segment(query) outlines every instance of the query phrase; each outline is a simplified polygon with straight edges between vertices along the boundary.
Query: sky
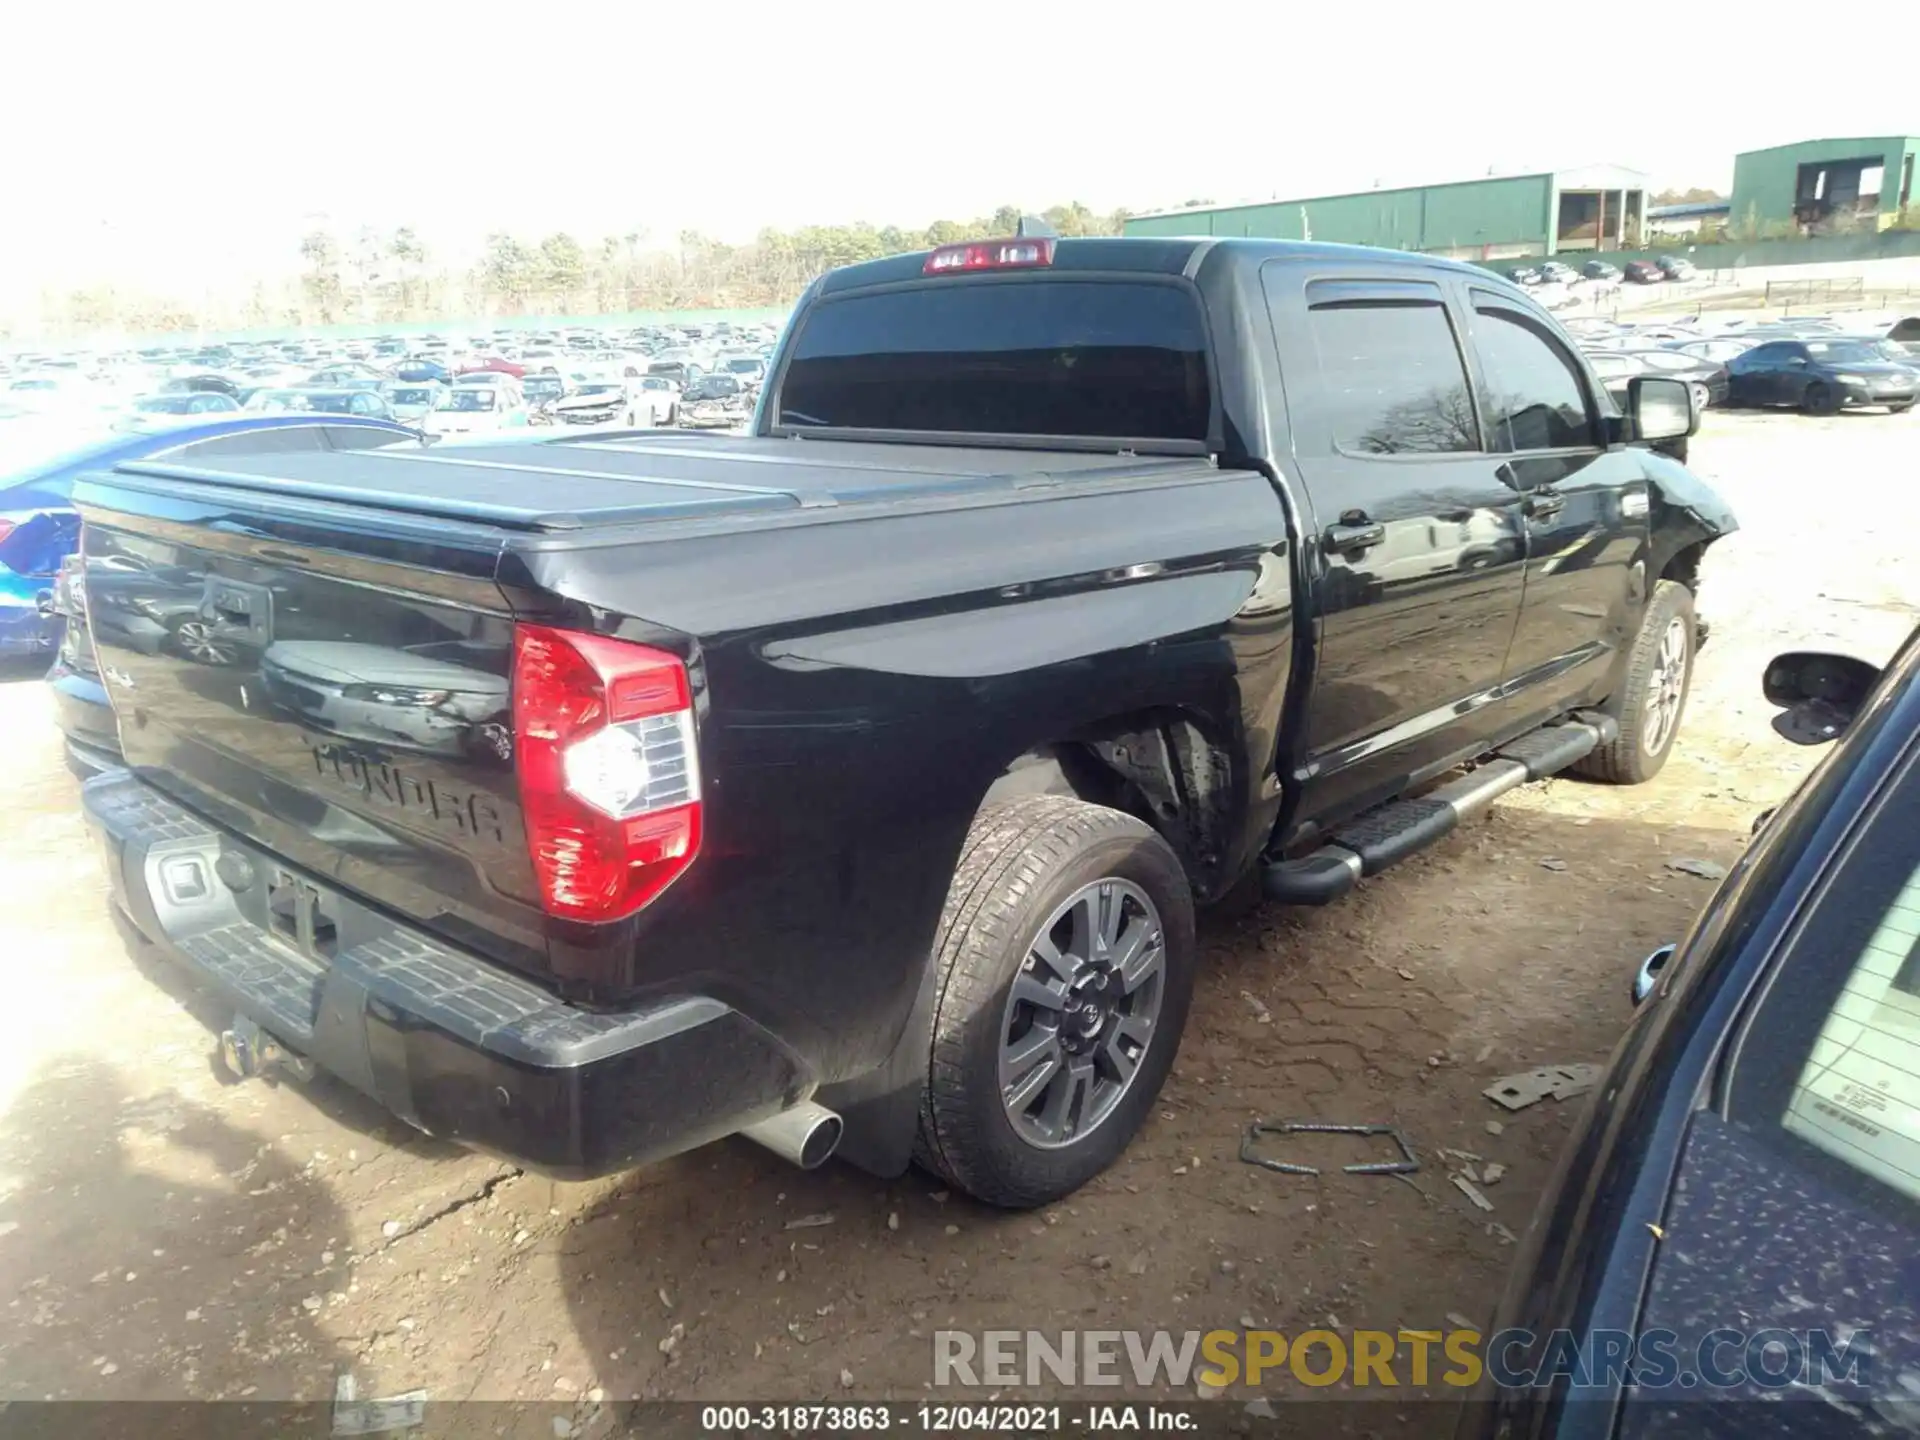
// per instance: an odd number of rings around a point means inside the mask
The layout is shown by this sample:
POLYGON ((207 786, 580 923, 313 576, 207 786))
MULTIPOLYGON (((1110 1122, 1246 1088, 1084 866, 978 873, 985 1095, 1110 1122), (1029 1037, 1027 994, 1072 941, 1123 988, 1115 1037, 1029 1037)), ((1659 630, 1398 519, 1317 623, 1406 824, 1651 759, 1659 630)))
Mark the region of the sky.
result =
MULTIPOLYGON (((161 287, 176 296, 297 269, 298 237, 324 222, 341 233, 411 224, 441 259, 466 259, 488 232, 676 235, 686 228, 741 242, 761 228, 866 221, 907 225, 1077 200, 1102 210, 1316 194, 1607 162, 1650 172, 1655 186, 1727 185, 1734 151, 1819 136, 1912 134, 1920 118, 1910 87, 1836 78, 1813 107, 1767 102, 1800 84, 1773 28, 1718 26, 1691 39, 1687 16, 1655 7, 1644 37, 1574 21, 1522 23, 1510 6, 1478 19, 1466 7, 1378 0, 1363 7, 1197 0, 1178 6, 1134 0, 779 0, 394 3, 199 0, 187 7, 121 3, 34 8, 10 19, 0 63, 0 123, 5 139, 0 289, 63 287, 106 280, 161 287)), ((1910 19, 1876 18, 1874 47, 1889 56, 1920 44, 1919 8, 1910 19)))

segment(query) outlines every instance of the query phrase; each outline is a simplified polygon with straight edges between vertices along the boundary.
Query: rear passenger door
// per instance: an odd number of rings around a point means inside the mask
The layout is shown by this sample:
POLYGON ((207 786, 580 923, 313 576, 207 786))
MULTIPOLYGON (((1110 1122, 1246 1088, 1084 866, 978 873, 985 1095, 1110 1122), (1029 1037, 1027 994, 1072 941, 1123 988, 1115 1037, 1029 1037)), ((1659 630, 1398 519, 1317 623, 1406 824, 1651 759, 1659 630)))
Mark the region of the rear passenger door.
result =
POLYGON ((1562 712, 1605 699, 1615 682, 1619 659, 1633 640, 1645 599, 1649 493, 1641 454, 1623 447, 1608 448, 1602 396, 1569 345, 1543 317, 1512 297, 1470 286, 1471 325, 1483 414, 1504 480, 1519 496, 1526 535, 1525 579, 1519 617, 1505 667, 1511 724, 1536 725, 1562 712))
POLYGON ((1315 671, 1303 749, 1295 754, 1304 814, 1325 821, 1360 808, 1491 743, 1499 726, 1499 699, 1506 655, 1520 603, 1524 547, 1519 496, 1502 477, 1502 458, 1488 452, 1463 356, 1462 317, 1439 279, 1410 279, 1406 267, 1351 265, 1335 270, 1276 260, 1261 272, 1283 367, 1295 462, 1311 513, 1302 524, 1318 622, 1315 671))

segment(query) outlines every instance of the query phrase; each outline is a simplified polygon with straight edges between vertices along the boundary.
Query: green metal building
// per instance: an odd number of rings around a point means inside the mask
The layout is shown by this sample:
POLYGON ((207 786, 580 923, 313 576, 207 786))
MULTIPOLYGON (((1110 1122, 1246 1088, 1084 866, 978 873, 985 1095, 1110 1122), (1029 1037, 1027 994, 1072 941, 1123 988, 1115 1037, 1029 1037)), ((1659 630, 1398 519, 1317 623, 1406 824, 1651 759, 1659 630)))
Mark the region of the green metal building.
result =
POLYGON ((1630 248, 1640 242, 1646 209, 1646 175, 1610 165, 1576 169, 1223 207, 1200 207, 1134 216, 1125 221, 1124 234, 1155 236, 1244 236, 1348 243, 1415 251, 1472 260, 1630 248))
POLYGON ((1853 229, 1882 230, 1920 200, 1915 191, 1916 154, 1920 154, 1920 137, 1816 139, 1736 155, 1729 224, 1731 232, 1751 239, 1792 232, 1807 233, 1853 229))

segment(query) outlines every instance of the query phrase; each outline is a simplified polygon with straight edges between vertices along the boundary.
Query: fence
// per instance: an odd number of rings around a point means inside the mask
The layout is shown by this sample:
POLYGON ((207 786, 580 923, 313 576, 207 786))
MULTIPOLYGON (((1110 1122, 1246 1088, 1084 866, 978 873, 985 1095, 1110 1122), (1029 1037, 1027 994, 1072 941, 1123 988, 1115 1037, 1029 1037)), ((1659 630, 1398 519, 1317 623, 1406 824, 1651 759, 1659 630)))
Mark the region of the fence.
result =
POLYGON ((1865 281, 1859 276, 1766 281, 1765 304, 1769 307, 1779 305, 1785 313, 1790 313, 1794 305, 1821 304, 1829 308, 1837 302, 1864 304, 1865 281))

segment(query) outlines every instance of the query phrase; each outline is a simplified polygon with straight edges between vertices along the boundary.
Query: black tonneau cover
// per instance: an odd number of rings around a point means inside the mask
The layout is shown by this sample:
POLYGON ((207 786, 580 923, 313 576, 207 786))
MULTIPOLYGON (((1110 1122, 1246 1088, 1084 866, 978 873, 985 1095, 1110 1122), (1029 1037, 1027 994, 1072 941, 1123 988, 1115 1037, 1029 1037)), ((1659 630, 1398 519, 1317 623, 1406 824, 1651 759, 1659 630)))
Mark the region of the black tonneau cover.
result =
POLYGON ((242 488, 538 533, 570 532, 592 525, 652 520, 724 518, 739 513, 809 510, 900 501, 1039 491, 1088 482, 1146 481, 1191 474, 1205 461, 1057 451, 662 433, 419 448, 213 456, 188 465, 136 460, 117 466, 113 483, 139 489, 138 477, 242 488))

